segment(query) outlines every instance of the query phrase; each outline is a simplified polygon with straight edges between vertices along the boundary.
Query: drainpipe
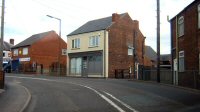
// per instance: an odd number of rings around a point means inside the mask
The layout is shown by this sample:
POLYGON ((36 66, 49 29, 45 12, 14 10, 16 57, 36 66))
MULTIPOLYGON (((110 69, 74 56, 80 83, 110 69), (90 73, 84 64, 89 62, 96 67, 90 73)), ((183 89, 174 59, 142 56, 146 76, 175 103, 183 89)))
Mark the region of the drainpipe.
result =
POLYGON ((103 69, 104 73, 104 77, 107 78, 106 75, 106 30, 104 30, 104 44, 103 57, 103 62, 104 60, 103 64, 104 63, 103 67, 104 71, 103 69))
POLYGON ((176 53, 177 65, 177 69, 175 78, 178 78, 177 79, 177 83, 175 79, 175 85, 178 85, 178 79, 179 65, 179 54, 178 50, 179 52, 178 41, 178 24, 177 15, 176 18, 176 53), (176 76, 177 76, 178 77, 176 77, 176 76))

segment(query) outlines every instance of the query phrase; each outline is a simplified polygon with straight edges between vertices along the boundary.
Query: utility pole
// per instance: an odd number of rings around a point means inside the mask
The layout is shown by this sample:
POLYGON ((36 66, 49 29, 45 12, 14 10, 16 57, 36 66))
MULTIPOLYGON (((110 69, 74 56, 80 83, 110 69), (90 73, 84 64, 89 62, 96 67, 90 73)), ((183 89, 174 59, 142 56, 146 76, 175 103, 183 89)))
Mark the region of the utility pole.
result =
POLYGON ((160 83, 160 0, 157 0, 157 82, 160 83))
POLYGON ((4 45, 3 47, 4 35, 4 12, 5 4, 5 0, 2 0, 2 7, 1 20, 1 36, 0 49, 0 72, 3 71, 3 51, 4 45))
POLYGON ((3 53, 4 45, 3 47, 4 35, 4 12, 5 4, 5 0, 2 0, 2 8, 1 23, 1 33, 0 48, 0 89, 3 89, 4 87, 5 79, 5 75, 3 69, 3 53))

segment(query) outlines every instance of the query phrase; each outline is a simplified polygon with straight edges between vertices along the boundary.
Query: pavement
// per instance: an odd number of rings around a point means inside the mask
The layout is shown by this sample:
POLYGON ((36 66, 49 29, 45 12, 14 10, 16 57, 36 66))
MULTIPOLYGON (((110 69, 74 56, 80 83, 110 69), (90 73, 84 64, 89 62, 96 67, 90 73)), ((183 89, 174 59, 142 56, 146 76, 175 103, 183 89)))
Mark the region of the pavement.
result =
POLYGON ((8 81, 5 85, 5 89, 0 89, 0 112, 23 112, 25 110, 29 103, 31 99, 31 95, 29 91, 24 86, 20 84, 21 83, 14 80, 13 81, 8 83, 8 81))

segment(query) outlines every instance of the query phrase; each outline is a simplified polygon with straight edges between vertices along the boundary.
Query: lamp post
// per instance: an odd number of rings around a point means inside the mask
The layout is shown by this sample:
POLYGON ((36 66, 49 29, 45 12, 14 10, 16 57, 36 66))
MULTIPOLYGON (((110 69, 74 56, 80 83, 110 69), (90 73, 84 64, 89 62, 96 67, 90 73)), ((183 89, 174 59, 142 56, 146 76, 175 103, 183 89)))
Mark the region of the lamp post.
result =
MULTIPOLYGON (((59 38, 58 45, 58 52, 59 50, 58 57, 58 71, 57 72, 59 76, 60 74, 60 68, 61 70, 60 65, 60 55, 61 51, 60 47, 61 49, 60 44, 60 40, 59 38)), ((59 20, 59 35, 61 39, 61 19, 56 17, 54 17, 50 15, 45 15, 47 16, 54 19, 59 20)))

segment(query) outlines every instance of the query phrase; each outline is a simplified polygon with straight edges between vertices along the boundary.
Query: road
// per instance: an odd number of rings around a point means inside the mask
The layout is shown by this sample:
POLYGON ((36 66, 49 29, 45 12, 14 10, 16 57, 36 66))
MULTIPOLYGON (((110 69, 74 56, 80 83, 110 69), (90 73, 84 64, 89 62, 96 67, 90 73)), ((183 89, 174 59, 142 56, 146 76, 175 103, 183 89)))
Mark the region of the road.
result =
POLYGON ((109 79, 87 78, 58 77, 48 76, 41 76, 13 74, 8 74, 10 75, 6 75, 6 82, 10 83, 14 81, 19 83, 28 89, 31 95, 31 99, 29 104, 25 111, 26 112, 153 112, 162 111, 169 112, 173 111, 188 112, 200 112, 200 91, 192 91, 188 89, 179 88, 171 86, 162 85, 162 84, 153 83, 129 80, 125 79, 109 79))

